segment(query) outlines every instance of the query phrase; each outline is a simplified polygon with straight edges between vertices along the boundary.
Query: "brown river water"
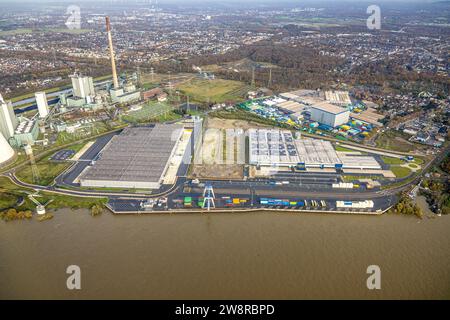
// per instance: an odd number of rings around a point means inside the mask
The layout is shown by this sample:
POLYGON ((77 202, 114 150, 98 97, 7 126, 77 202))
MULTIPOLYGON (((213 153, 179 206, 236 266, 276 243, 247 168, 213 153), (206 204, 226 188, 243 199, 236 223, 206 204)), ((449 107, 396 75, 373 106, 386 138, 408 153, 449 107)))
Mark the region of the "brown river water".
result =
POLYGON ((59 210, 51 221, 40 222, 34 221, 0 222, 0 298, 41 299, 111 298, 118 299, 326 299, 344 298, 371 299, 450 298, 450 217, 418 218, 390 215, 373 217, 363 216, 294 213, 186 214, 131 216, 117 216, 107 213, 93 219, 87 211, 59 210), (69 291, 66 286, 66 267, 77 264, 81 269, 81 290, 69 291), (368 290, 366 286, 366 270, 369 265, 378 265, 381 269, 381 290, 368 290))

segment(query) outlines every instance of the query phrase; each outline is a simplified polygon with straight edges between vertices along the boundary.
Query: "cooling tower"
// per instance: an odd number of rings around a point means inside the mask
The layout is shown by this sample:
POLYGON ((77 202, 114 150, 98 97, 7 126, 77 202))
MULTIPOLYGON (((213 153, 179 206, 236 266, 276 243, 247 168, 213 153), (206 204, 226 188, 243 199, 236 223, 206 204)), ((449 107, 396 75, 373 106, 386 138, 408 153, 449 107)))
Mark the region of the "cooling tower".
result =
POLYGON ((1 165, 9 160, 14 156, 14 152, 10 145, 9 145, 7 141, 4 137, 3 134, 0 133, 0 165, 1 165))

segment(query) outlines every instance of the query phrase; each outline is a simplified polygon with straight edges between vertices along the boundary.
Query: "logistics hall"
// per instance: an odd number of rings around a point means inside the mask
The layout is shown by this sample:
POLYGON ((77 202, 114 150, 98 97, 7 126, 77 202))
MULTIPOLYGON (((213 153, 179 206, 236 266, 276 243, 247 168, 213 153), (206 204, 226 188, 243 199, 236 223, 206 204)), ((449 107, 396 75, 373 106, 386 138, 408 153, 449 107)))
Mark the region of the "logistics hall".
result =
MULTIPOLYGON (((173 124, 171 125, 164 125, 158 124, 153 127, 144 127, 126 128, 121 134, 114 137, 100 154, 99 159, 86 169, 80 176, 80 183, 82 187, 115 188, 159 189, 164 180, 172 159, 178 153, 178 147, 183 144, 183 139, 185 131, 182 125, 173 124)), ((185 152, 188 148, 184 147, 185 152)))
POLYGON ((255 129, 249 129, 248 133, 249 139, 249 162, 251 165, 289 167, 296 166, 302 168, 323 168, 346 169, 367 169, 382 170, 381 166, 374 157, 370 156, 353 153, 337 152, 330 141, 318 139, 295 139, 290 131, 285 130, 255 129))

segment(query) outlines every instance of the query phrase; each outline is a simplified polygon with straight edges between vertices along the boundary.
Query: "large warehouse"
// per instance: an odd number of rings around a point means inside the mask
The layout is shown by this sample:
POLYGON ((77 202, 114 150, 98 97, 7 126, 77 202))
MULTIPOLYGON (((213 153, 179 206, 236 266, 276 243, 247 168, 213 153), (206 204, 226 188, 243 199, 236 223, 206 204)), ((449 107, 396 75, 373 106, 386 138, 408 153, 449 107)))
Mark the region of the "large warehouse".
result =
POLYGON ((330 142, 322 140, 314 139, 302 139, 295 141, 299 156, 299 164, 306 167, 327 168, 338 168, 342 167, 342 162, 338 156, 334 148, 330 142))
POLYGON ((344 124, 348 122, 350 118, 350 113, 347 109, 336 106, 327 102, 322 102, 324 103, 315 104, 310 107, 311 120, 333 127, 336 127, 340 125, 344 124))
POLYGON ((294 166, 306 169, 310 168, 329 169, 367 169, 382 170, 381 166, 374 157, 358 154, 350 154, 343 152, 337 152, 331 142, 325 140, 315 139, 295 139, 290 131, 285 130, 267 129, 249 129, 248 133, 249 137, 249 162, 251 165, 264 166, 269 166, 290 167, 294 166))
POLYGON ((175 153, 184 131, 183 126, 174 124, 170 125, 162 125, 158 124, 153 127, 147 127, 125 128, 121 134, 114 137, 104 149, 101 153, 99 159, 91 166, 86 169, 80 176, 80 184, 84 187, 128 188, 145 189, 156 189, 160 188, 171 159, 175 153))
POLYGON ((270 166, 275 164, 284 166, 295 165, 297 164, 299 160, 293 137, 290 131, 271 130, 265 129, 250 129, 248 133, 249 135, 249 164, 270 166))

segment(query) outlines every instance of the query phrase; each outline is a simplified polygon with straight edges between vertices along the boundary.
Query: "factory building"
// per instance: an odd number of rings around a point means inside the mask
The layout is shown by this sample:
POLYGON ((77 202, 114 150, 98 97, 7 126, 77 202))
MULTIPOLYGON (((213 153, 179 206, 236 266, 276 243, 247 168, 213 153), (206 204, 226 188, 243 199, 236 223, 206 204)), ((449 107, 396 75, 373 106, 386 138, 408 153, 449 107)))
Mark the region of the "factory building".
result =
POLYGON ((318 139, 295 139, 289 130, 248 129, 249 143, 249 164, 258 166, 273 167, 296 167, 301 170, 314 169, 363 169, 382 170, 381 166, 374 157, 362 155, 356 155, 336 152, 331 142, 318 139))
POLYGON ((92 77, 84 76, 77 74, 75 74, 71 76, 70 77, 72 81, 73 93, 74 97, 84 98, 93 97, 95 96, 95 91, 94 87, 93 78, 92 77))
POLYGON ((1 166, 5 164, 10 160, 12 159, 14 155, 14 151, 13 150, 1 132, 0 135, 0 166, 1 166))
POLYGON ((17 124, 17 119, 14 112, 13 107, 10 101, 6 102, 0 94, 0 131, 6 140, 9 140, 13 135, 18 123, 17 124))
POLYGON ((260 129, 251 129, 248 131, 249 139, 249 163, 255 165, 271 166, 275 165, 284 166, 296 165, 299 161, 298 155, 291 132, 287 131, 260 129))
POLYGON ((49 108, 47 99, 46 94, 45 92, 36 92, 35 95, 37 105, 38 109, 39 117, 40 118, 42 119, 47 117, 49 113, 49 108))
POLYGON ((325 91, 325 97, 326 101, 332 104, 344 107, 350 105, 352 102, 348 91, 325 91))
POLYGON ((15 131, 12 139, 10 140, 12 145, 19 147, 25 145, 34 145, 38 137, 39 133, 39 126, 37 121, 24 118, 20 118, 20 122, 15 131))
POLYGON ((178 145, 184 133, 183 126, 175 124, 166 125, 158 124, 153 127, 145 127, 127 128, 119 135, 114 137, 104 149, 101 153, 99 159, 84 171, 79 178, 81 186, 86 187, 93 187, 151 189, 156 189, 160 188, 172 158, 176 153, 178 145))
POLYGON ((138 101, 141 99, 141 92, 137 90, 135 86, 133 85, 128 85, 123 88, 113 89, 110 91, 111 97, 112 102, 116 103, 128 103, 138 101))
POLYGON ((309 109, 311 116, 311 120, 319 122, 319 123, 327 125, 331 127, 336 127, 344 124, 348 122, 350 118, 350 113, 347 109, 336 106, 326 102, 321 103, 312 105, 309 109))
POLYGON ((342 168, 342 161, 338 156, 332 144, 328 141, 321 140, 315 139, 303 139, 295 141, 299 156, 299 165, 312 168, 342 168))
POLYGON ((61 102, 64 106, 66 105, 73 108, 83 108, 93 110, 95 110, 103 107, 103 103, 101 95, 96 95, 94 86, 93 77, 83 76, 78 74, 70 75, 72 81, 73 93, 73 97, 61 97, 61 102))

